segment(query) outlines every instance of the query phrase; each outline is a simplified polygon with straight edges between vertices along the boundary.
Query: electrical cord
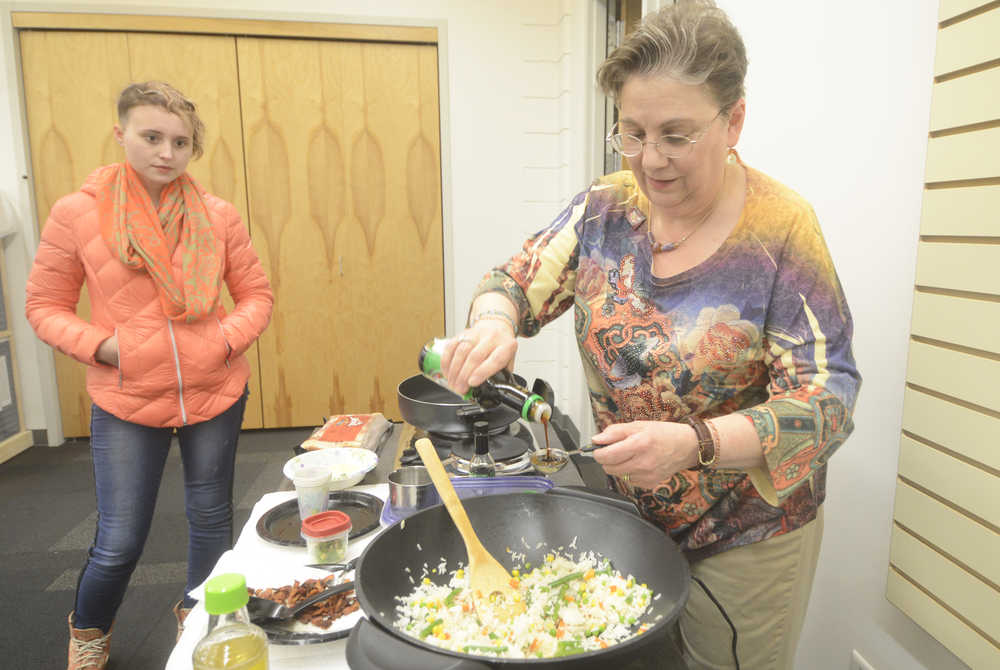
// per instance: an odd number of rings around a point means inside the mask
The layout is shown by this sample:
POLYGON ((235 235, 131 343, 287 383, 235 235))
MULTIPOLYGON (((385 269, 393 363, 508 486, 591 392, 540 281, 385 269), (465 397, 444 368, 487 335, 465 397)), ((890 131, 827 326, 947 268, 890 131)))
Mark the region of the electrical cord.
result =
POLYGON ((740 670, 740 666, 737 653, 737 632, 733 623, 723 607, 703 581, 692 574, 691 579, 697 583, 716 606, 725 620, 732 630, 732 643, 731 648, 736 670, 740 670))

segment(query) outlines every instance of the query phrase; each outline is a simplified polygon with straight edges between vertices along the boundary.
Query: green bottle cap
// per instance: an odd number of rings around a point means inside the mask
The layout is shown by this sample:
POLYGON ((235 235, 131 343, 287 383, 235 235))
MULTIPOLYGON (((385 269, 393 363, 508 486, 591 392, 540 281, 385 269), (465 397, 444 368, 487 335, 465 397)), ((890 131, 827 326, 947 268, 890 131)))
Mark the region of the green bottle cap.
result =
POLYGON ((544 402, 543 398, 539 395, 535 394, 531 394, 525 402, 522 407, 521 415, 524 420, 528 421, 532 421, 531 412, 532 407, 538 402, 544 402))
POLYGON ((205 587, 205 609, 211 615, 218 615, 234 612, 247 604, 249 596, 244 575, 234 573, 227 573, 219 575, 208 580, 205 587))

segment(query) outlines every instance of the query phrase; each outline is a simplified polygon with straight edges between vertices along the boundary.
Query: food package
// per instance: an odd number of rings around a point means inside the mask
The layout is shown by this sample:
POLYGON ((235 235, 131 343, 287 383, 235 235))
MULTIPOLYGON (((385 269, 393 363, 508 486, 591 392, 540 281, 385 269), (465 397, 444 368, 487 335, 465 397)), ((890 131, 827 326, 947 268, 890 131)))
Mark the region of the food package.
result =
POLYGON ((380 439, 391 427, 391 423, 380 412, 370 414, 356 414, 336 415, 331 417, 320 427, 315 430, 301 445, 304 450, 314 450, 333 447, 348 447, 363 448, 375 451, 379 445, 380 439))

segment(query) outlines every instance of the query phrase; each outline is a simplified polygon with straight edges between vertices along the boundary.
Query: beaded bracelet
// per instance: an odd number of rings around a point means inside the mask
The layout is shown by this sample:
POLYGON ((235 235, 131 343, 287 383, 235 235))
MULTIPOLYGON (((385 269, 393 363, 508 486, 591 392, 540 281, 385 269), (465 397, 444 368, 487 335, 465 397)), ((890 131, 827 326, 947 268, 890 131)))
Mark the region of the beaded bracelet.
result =
POLYGON ((513 334, 516 337, 518 333, 517 325, 512 317, 507 313, 501 310, 494 309, 491 309, 480 312, 471 318, 469 324, 471 326, 483 319, 503 320, 512 328, 513 334))

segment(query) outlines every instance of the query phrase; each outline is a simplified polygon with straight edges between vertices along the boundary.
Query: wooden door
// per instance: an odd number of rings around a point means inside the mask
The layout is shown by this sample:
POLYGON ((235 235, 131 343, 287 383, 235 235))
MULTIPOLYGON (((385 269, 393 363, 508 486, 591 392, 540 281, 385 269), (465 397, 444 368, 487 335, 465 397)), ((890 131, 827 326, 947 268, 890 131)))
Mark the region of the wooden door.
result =
MULTIPOLYGON (((41 229, 55 200, 79 188, 95 167, 124 159, 111 131, 117 120, 115 106, 119 92, 130 82, 152 79, 167 80, 195 101, 207 128, 205 155, 189 165, 189 172, 210 191, 234 203, 246 222, 247 213, 235 44, 233 37, 111 32, 23 30, 19 32, 36 202, 41 229)), ((68 437, 89 435, 90 401, 85 389, 85 366, 57 352, 56 365, 64 433, 68 437)), ((261 427, 262 412, 257 347, 246 353, 252 365, 251 399, 247 406, 244 427, 261 427)), ((89 302, 84 288, 78 312, 83 319, 89 318, 89 302)))
POLYGON ((434 45, 249 38, 237 39, 252 234, 275 291, 276 309, 272 324, 260 340, 264 426, 310 426, 333 413, 380 411, 397 418, 396 385, 416 372, 416 357, 423 341, 444 331, 437 56, 434 45))

